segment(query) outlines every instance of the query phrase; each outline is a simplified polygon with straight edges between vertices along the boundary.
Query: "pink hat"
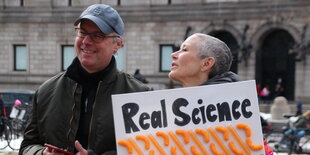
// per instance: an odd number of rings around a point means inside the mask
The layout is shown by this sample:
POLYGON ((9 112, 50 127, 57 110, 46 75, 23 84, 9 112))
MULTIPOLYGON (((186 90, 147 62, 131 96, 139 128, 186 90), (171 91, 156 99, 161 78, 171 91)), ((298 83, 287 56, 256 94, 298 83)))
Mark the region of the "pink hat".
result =
POLYGON ((20 100, 16 99, 14 105, 17 106, 21 105, 22 104, 20 100))

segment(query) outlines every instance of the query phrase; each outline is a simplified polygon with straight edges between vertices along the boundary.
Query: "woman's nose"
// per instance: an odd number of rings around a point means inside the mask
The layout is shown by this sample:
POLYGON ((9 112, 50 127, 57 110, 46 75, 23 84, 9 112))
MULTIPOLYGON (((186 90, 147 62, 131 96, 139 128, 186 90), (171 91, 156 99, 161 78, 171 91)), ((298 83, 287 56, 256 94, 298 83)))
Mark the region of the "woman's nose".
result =
POLYGON ((176 51, 172 53, 171 54, 172 59, 176 59, 179 52, 180 51, 176 51))

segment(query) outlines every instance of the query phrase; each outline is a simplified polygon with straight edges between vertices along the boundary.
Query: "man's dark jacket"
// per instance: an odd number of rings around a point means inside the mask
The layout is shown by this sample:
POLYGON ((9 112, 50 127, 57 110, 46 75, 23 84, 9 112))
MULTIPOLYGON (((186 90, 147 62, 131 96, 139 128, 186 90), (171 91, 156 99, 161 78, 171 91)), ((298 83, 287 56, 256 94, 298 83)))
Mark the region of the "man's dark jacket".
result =
MULTIPOLYGON (((47 143, 58 147, 67 149, 72 152, 74 152, 74 143, 79 125, 79 120, 81 109, 82 86, 67 75, 70 74, 77 74, 75 70, 69 69, 73 67, 69 67, 67 71, 52 78, 47 81, 36 91, 31 120, 25 131, 24 139, 22 142, 19 154, 35 155, 36 154, 41 155, 44 149, 44 144, 47 143)), ((113 119, 111 95, 116 94, 144 91, 150 90, 149 88, 128 74, 117 70, 115 62, 112 67, 102 78, 99 83, 93 105, 93 114, 91 118, 88 140, 88 149, 89 154, 103 154, 108 151, 116 150, 116 146, 113 119)))

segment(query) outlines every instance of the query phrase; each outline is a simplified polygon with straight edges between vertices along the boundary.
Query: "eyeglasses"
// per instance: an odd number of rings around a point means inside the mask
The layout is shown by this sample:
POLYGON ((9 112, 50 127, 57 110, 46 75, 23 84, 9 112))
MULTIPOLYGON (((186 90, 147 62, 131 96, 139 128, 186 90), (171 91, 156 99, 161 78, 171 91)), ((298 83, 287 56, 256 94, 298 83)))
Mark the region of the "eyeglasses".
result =
POLYGON ((106 38, 120 38, 120 36, 116 35, 111 36, 107 35, 102 34, 104 33, 99 32, 95 32, 91 33, 87 32, 81 28, 75 28, 76 35, 81 38, 86 38, 84 37, 88 36, 92 39, 91 40, 97 43, 101 42, 106 38))

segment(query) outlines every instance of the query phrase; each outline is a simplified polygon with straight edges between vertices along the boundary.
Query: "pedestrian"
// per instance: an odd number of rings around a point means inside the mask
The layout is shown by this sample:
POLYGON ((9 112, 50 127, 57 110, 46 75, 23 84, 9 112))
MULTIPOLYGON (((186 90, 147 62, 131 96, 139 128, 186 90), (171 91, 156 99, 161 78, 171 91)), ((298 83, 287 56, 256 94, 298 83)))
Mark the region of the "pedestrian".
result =
MULTIPOLYGON (((238 75, 230 71, 229 72, 232 62, 232 54, 230 50, 226 44, 220 40, 211 36, 205 34, 199 33, 195 33, 189 37, 184 41, 180 47, 180 50, 175 52, 171 54, 173 60, 170 73, 168 77, 181 83, 183 87, 188 87, 206 85, 220 84, 225 83, 236 82, 240 79, 238 75)), ((266 143, 265 149, 266 147, 269 150, 264 150, 268 153, 270 152, 269 148, 266 143)))
POLYGON ((293 124, 293 127, 285 131, 284 132, 284 137, 280 140, 280 144, 285 145, 283 146, 289 148, 291 144, 291 140, 295 140, 293 141, 299 144, 300 139, 306 135, 309 135, 310 133, 310 129, 309 131, 310 125, 310 110, 308 110, 300 116, 298 118, 293 124))
POLYGON ((36 92, 33 107, 32 116, 25 132, 24 138, 20 147, 19 154, 34 155, 57 155, 62 153, 44 144, 49 144, 80 155, 93 154, 116 154, 116 146, 111 95, 134 92, 147 91, 149 88, 132 77, 128 74, 118 70, 116 66, 116 61, 113 55, 121 48, 123 44, 124 24, 117 11, 108 5, 100 4, 95 4, 88 7, 77 19, 74 24, 76 26, 75 49, 77 57, 73 61, 66 71, 55 76, 41 85, 36 92))
POLYGON ((6 116, 6 111, 5 110, 3 98, 3 94, 1 92, 0 95, 0 117, 2 117, 6 116))
POLYGON ((169 81, 166 87, 167 89, 171 89, 175 88, 174 83, 172 79, 169 79, 169 81))
POLYGON ((21 107, 22 103, 19 99, 16 99, 14 102, 14 106, 13 106, 11 111, 9 117, 15 119, 20 118, 24 117, 20 115, 23 115, 21 111, 20 105, 21 107))
POLYGON ((302 114, 302 108, 303 102, 302 104, 301 97, 299 96, 297 96, 296 101, 296 111, 295 116, 298 116, 302 114))
POLYGON ((267 85, 263 87, 260 92, 260 98, 264 101, 270 100, 270 93, 269 86, 267 85))
POLYGON ((282 83, 279 83, 275 85, 274 98, 279 96, 283 96, 284 94, 284 89, 281 84, 282 83))
POLYGON ((260 84, 256 84, 256 89, 258 97, 260 97, 261 85, 260 84))
POLYGON ((143 83, 147 84, 148 82, 144 76, 140 73, 140 69, 136 69, 136 70, 133 76, 138 80, 142 82, 143 83))
POLYGON ((310 125, 310 110, 308 110, 305 112, 300 116, 299 117, 294 124, 294 127, 298 129, 305 130, 305 134, 306 132, 309 136, 310 132, 310 129, 309 131, 310 125))
POLYGON ((4 94, 0 93, 0 136, 4 135, 3 134, 4 128, 5 128, 4 123, 4 118, 6 115, 4 106, 3 95, 4 94))

